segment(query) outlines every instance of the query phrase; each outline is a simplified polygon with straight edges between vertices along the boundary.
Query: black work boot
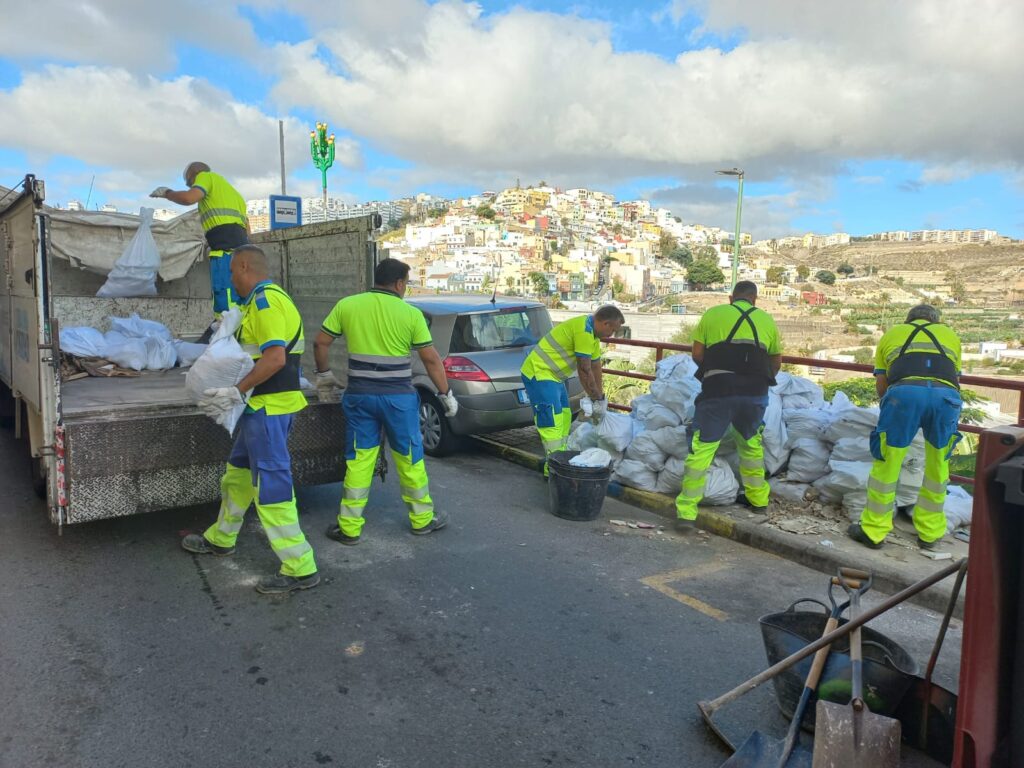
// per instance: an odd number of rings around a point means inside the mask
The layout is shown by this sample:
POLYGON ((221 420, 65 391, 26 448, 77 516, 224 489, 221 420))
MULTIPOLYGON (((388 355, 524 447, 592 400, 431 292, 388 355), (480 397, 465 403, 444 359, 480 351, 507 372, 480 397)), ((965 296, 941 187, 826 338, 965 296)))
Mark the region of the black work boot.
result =
POLYGON ((199 534, 187 534, 181 541, 182 548, 189 552, 197 554, 210 554, 218 556, 227 556, 232 554, 236 551, 234 547, 222 547, 212 544, 203 536, 199 534))
POLYGON ((344 533, 340 528, 340 526, 334 525, 326 531, 326 536, 333 540, 349 546, 356 546, 360 541, 361 536, 350 536, 344 533))
POLYGON ((933 541, 926 541, 919 536, 917 538, 917 543, 920 549, 929 550, 934 550, 938 546, 941 541, 941 538, 933 541))
POLYGON ((883 542, 875 542, 870 539, 859 523, 853 523, 848 527, 847 532, 848 536, 853 540, 863 545, 872 549, 879 549, 883 547, 883 542))
POLYGON ((674 525, 676 531, 683 534, 688 534, 692 532, 696 529, 696 520, 676 517, 675 526, 674 525))
POLYGON ((265 577, 257 584, 256 590, 263 594, 285 594, 297 590, 304 590, 317 586, 320 582, 320 577, 318 571, 305 576, 297 577, 281 574, 265 577))
POLYGON ((439 530, 447 525, 448 521, 447 513, 435 511, 433 517, 428 524, 420 528, 412 528, 411 531, 413 535, 426 535, 439 530))
POLYGON ((740 493, 737 497, 736 504, 746 507, 759 514, 767 514, 768 510, 768 505, 760 506, 754 505, 747 497, 744 493, 740 493))

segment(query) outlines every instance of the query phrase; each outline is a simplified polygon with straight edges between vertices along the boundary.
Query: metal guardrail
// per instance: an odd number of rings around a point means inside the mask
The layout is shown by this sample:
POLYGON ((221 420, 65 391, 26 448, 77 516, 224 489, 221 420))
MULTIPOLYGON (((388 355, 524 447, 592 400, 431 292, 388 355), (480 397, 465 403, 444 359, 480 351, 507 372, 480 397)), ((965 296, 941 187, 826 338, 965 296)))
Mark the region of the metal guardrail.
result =
MULTIPOLYGON (((988 377, 965 374, 959 379, 962 384, 984 386, 1018 392, 1018 403, 1017 426, 1024 427, 1024 381, 1009 380, 996 377, 988 377)), ((782 359, 783 363, 864 373, 873 376, 873 367, 869 365, 795 356, 783 355, 782 359)), ((674 352, 692 352, 692 345, 634 339, 614 338, 607 343, 614 346, 621 345, 651 349, 655 351, 655 359, 660 362, 666 351, 674 352)), ((632 371, 624 371, 602 368, 604 375, 618 376, 654 382, 655 376, 632 371)), ((975 425, 961 423, 959 427, 960 431, 979 434, 985 430, 975 425)), ((951 475, 951 480, 973 485, 974 479, 957 475, 951 475)), ((632 408, 616 404, 608 404, 611 409, 629 412, 632 408)))

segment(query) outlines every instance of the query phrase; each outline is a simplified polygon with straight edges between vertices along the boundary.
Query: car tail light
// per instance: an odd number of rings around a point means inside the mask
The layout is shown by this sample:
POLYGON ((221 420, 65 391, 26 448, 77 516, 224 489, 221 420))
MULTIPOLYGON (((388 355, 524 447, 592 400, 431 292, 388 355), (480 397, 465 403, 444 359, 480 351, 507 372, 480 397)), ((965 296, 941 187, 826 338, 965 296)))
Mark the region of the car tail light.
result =
POLYGON ((459 356, 448 356, 443 362, 447 377, 451 379, 465 381, 490 382, 490 377, 477 365, 467 358, 459 356))

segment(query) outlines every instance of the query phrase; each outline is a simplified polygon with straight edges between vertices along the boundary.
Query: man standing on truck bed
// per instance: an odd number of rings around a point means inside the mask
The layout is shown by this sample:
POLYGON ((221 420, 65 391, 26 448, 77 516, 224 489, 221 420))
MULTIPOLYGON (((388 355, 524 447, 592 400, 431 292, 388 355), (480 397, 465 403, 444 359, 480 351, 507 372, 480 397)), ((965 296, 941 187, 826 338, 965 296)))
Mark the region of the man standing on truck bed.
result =
POLYGON ((190 534, 182 540, 183 549, 198 554, 231 555, 248 508, 254 502, 272 549, 281 561, 280 574, 262 579, 255 589, 264 594, 277 594, 316 586, 320 582, 313 551, 300 528, 291 475, 291 461, 287 443, 295 415, 307 405, 300 386, 300 360, 304 347, 302 319, 290 297, 269 279, 265 253, 255 245, 245 245, 235 250, 230 261, 232 282, 240 297, 243 319, 236 338, 255 361, 255 365, 237 386, 207 390, 200 407, 211 416, 247 403, 222 481, 222 503, 217 521, 202 534, 190 534))
POLYGON ((348 382, 342 401, 346 424, 346 469, 338 525, 327 530, 327 537, 349 546, 359 543, 375 465, 380 448, 382 430, 386 434, 399 477, 402 497, 408 508, 412 534, 425 535, 445 527, 448 515, 436 512, 430 496, 419 423, 419 397, 412 383, 411 353, 414 349, 421 359, 448 417, 455 417, 459 406, 449 387, 443 364, 435 348, 422 311, 404 301, 410 267, 398 259, 386 258, 374 268, 374 289, 341 299, 327 316, 315 342, 316 384, 322 400, 332 399, 334 389, 340 386, 329 366, 329 348, 336 337, 346 337, 349 361, 348 382))
POLYGON ((187 189, 178 191, 161 186, 153 190, 149 197, 163 198, 180 205, 198 204, 201 222, 210 250, 210 271, 215 313, 219 315, 238 302, 238 295, 233 295, 230 267, 230 254, 235 248, 248 243, 249 228, 244 197, 222 176, 213 172, 206 163, 195 161, 186 166, 183 176, 187 189))
POLYGON ((755 307, 758 290, 753 282, 741 281, 734 286, 729 303, 713 307, 704 313, 694 330, 692 356, 698 367, 697 378, 702 381, 702 390, 695 402, 695 416, 689 429, 690 451, 686 458, 680 494, 677 498, 677 531, 686 532, 695 526, 698 505, 704 494, 706 475, 722 439, 730 429, 734 430, 740 462, 740 474, 744 489, 737 501, 762 514, 767 511, 770 489, 765 474, 762 440, 764 414, 768 404, 768 391, 781 367, 781 340, 775 322, 769 314, 755 307))
POLYGON ((961 436, 957 430, 962 404, 959 383, 961 364, 961 341, 953 329, 941 323, 938 309, 924 304, 910 309, 905 322, 893 326, 882 336, 877 347, 875 363, 876 391, 881 398, 879 421, 869 440, 874 461, 867 484, 867 502, 859 522, 848 526, 848 536, 870 548, 880 548, 893 526, 892 520, 901 467, 917 431, 923 430, 925 441, 925 463, 924 478, 912 515, 921 549, 933 549, 947 529, 944 507, 949 476, 949 457, 961 436))
MULTIPOLYGON (((584 414, 598 423, 607 411, 607 402, 603 391, 600 341, 612 337, 626 320, 616 306, 601 306, 593 315, 580 316, 560 323, 541 339, 526 358, 521 368, 521 377, 534 411, 534 418, 546 457, 557 451, 565 450, 571 427, 572 414, 565 381, 577 372, 582 386, 586 394, 581 403, 584 414)), ((544 474, 548 476, 548 467, 545 461, 544 474)))

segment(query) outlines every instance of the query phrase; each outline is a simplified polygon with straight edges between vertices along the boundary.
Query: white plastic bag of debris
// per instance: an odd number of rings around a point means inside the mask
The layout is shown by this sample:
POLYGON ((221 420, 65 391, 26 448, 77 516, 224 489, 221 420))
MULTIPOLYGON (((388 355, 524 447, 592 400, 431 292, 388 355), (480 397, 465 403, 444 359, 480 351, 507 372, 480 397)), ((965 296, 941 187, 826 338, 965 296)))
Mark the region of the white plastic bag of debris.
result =
POLYGON ((735 502, 739 492, 739 483, 731 467, 724 461, 716 457, 708 471, 706 477, 704 493, 702 504, 711 505, 727 505, 735 502))
POLYGON ((621 483, 641 490, 654 491, 657 484, 658 474, 639 461, 624 459, 616 467, 613 478, 621 483))
POLYGON ((786 476, 789 481, 795 481, 801 483, 812 483, 829 473, 830 448, 826 442, 817 439, 804 437, 795 441, 790 455, 788 468, 786 476))
POLYGON ((804 438, 824 439, 825 432, 831 421, 831 416, 828 410, 822 408, 806 409, 790 409, 784 408, 782 415, 787 431, 789 441, 791 445, 797 440, 804 438))
POLYGON ((659 473, 656 488, 656 492, 677 496, 681 491, 682 478, 684 473, 684 459, 672 456, 668 458, 665 463, 663 470, 659 473))
POLYGON ((106 343, 104 334, 95 328, 85 326, 77 327, 61 328, 59 335, 60 350, 65 353, 81 357, 105 357, 106 343))
POLYGON ((944 508, 947 525, 947 532, 951 532, 957 528, 970 526, 972 519, 973 497, 962 488, 958 486, 948 486, 944 508))
POLYGON ((104 337, 104 344, 105 348, 103 357, 122 368, 138 371, 142 371, 148 367, 148 354, 145 339, 138 337, 130 337, 116 331, 108 331, 104 337))
POLYGON ((655 472, 660 472, 664 467, 667 456, 658 446, 653 437, 651 432, 645 430, 633 439, 625 451, 625 459, 639 461, 655 472))
POLYGON ((137 313, 133 313, 126 318, 111 316, 108 319, 112 330, 120 333, 126 336, 144 338, 150 337, 164 340, 169 342, 173 341, 173 335, 167 326, 159 322, 141 318, 137 313))
POLYGON ((572 466, 588 468, 605 468, 611 463, 612 457, 608 452, 598 448, 590 448, 573 457, 569 462, 572 466))
MULTIPOLYGON (((254 363, 250 355, 244 351, 234 335, 241 322, 241 312, 235 307, 222 315, 221 324, 204 353, 195 361, 186 375, 186 388, 194 401, 198 403, 204 398, 204 392, 209 389, 235 386, 252 370, 254 363)), ((232 433, 245 407, 243 403, 223 414, 215 420, 232 433)))
POLYGON ((873 429, 877 426, 880 411, 876 408, 857 407, 851 405, 834 413, 833 417, 825 431, 825 438, 834 444, 844 438, 856 438, 867 439, 873 429))
POLYGON ((157 295, 156 284, 157 273, 160 265, 160 254, 150 229, 155 209, 147 208, 140 208, 140 225, 123 253, 114 264, 105 283, 95 295, 104 298, 152 296, 157 295))
POLYGON ((634 421, 628 414, 608 412, 601 420, 596 429, 599 440, 599 446, 611 452, 623 453, 633 439, 634 433, 634 421))
POLYGON ((789 459, 789 451, 787 447, 788 437, 788 432, 783 419, 782 398, 773 392, 769 392, 769 403, 764 416, 763 451, 766 470, 770 476, 777 474, 786 464, 789 459))
POLYGON ((859 437, 844 437, 835 443, 832 449, 831 458, 837 461, 872 462, 873 458, 870 448, 870 441, 859 437))
POLYGON ((697 365, 689 354, 681 353, 666 357, 656 363, 656 377, 659 379, 693 379, 698 369, 697 365))
POLYGON ((680 424, 680 418, 674 411, 658 403, 653 396, 648 394, 634 399, 632 403, 632 413, 636 421, 640 422, 646 430, 652 431, 667 427, 672 427, 680 424))
POLYGON ((176 338, 173 343, 174 349, 176 353, 176 362, 179 367, 187 367, 193 364, 196 359, 207 349, 208 345, 188 342, 176 338))
POLYGON ((657 402, 673 411, 684 424, 692 420, 694 409, 694 401, 701 390, 701 384, 695 377, 697 366, 688 354, 679 354, 665 358, 656 364, 656 381, 651 384, 651 394, 657 402))
POLYGON ((776 375, 776 385, 772 390, 782 398, 782 405, 783 409, 800 408, 819 408, 823 406, 825 401, 821 387, 807 379, 789 374, 785 372, 781 372, 776 375))
POLYGON ((568 439, 567 444, 568 450, 581 452, 598 446, 598 437, 597 430, 591 422, 580 422, 578 427, 572 431, 568 439))
POLYGON ((649 430, 648 433, 659 449, 668 456, 683 459, 689 454, 689 445, 688 428, 683 425, 672 427, 664 427, 653 431, 649 430))

